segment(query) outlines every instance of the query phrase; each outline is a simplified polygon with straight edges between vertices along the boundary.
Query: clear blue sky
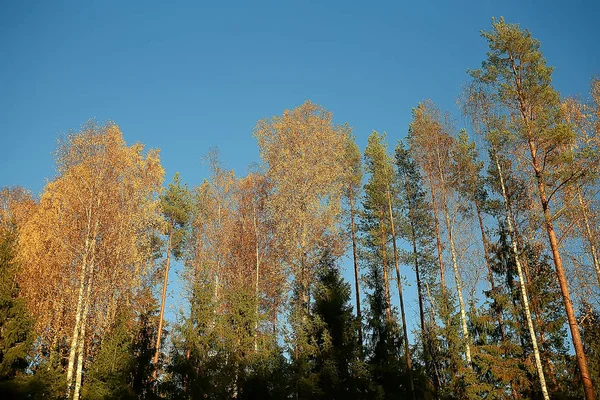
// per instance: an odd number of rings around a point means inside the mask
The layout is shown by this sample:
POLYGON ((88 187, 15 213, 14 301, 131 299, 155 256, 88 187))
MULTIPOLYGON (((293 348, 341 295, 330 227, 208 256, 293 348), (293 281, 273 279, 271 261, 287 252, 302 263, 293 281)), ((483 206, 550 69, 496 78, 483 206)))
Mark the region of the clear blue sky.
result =
POLYGON ((200 161, 211 146, 219 146, 224 163, 244 175, 249 164, 258 161, 258 149, 251 133, 256 121, 294 107, 308 98, 332 111, 337 122, 348 122, 353 126, 362 149, 371 130, 387 131, 390 144, 405 136, 412 106, 428 97, 460 118, 455 102, 467 78, 466 69, 479 67, 487 48, 478 31, 490 28, 491 16, 500 16, 529 28, 540 41, 549 64, 555 66, 554 85, 564 94, 586 94, 591 76, 600 75, 600 1, 468 1, 354 2, 350 1, 144 2, 111 1, 37 2, 4 1, 0 5, 0 185, 22 185, 39 194, 46 180, 55 175, 52 156, 59 133, 76 129, 88 119, 113 120, 120 125, 129 144, 138 141, 160 150, 168 181, 179 170, 184 180, 196 186, 207 174, 200 161))

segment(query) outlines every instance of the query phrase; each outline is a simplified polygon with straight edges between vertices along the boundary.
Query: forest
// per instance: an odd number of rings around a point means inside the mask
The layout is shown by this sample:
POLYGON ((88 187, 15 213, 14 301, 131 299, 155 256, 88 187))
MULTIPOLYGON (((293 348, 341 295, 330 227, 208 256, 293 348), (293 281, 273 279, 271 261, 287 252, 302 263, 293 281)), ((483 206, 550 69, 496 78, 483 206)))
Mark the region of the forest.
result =
POLYGON ((0 188, 0 392, 3 398, 62 399, 596 399, 600 383, 600 79, 591 77, 590 93, 565 98, 552 86, 553 67, 546 64, 539 41, 526 29, 499 18, 481 36, 489 47, 478 68, 467 70, 463 93, 455 93, 462 115, 451 115, 428 100, 415 103, 404 138, 393 138, 373 130, 363 151, 357 146, 351 122, 336 124, 330 111, 310 101, 258 122, 253 131, 261 159, 244 177, 227 168, 216 149, 203 151, 211 174, 198 187, 188 187, 180 173, 166 184, 158 150, 126 143, 117 123, 90 121, 60 138, 54 153, 56 173, 38 196, 18 186, 0 188), (182 310, 173 321, 164 317, 169 273, 177 262, 184 285, 173 293, 182 310), (418 304, 404 304, 408 287, 416 288, 418 304), (419 310, 413 325, 408 308, 419 310))

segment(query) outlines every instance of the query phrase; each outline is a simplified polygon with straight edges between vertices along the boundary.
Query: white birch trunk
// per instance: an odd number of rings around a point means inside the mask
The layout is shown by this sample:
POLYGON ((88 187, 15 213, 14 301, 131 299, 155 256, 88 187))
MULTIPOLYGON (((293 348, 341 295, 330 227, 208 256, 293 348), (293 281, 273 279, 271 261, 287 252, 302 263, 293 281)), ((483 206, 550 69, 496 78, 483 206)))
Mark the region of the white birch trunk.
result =
POLYGON ((457 260, 457 255, 454 242, 453 231, 446 200, 444 198, 444 204, 443 206, 445 219, 448 232, 448 237, 450 246, 453 269, 456 286, 459 302, 462 329, 463 333, 463 337, 465 344, 466 360, 470 369, 471 367, 471 357, 469 333, 468 331, 466 313, 465 305, 462 292, 462 285, 457 260))
POLYGON ((512 219, 512 213, 508 202, 508 198, 501 168, 499 162, 497 154, 494 154, 495 162, 501 185, 506 215, 506 220, 511 241, 511 247, 517 268, 519 278, 521 295, 532 345, 538 375, 540 382, 542 393, 545 400, 549 400, 547 388, 536 336, 530 311, 527 291, 515 235, 512 219))

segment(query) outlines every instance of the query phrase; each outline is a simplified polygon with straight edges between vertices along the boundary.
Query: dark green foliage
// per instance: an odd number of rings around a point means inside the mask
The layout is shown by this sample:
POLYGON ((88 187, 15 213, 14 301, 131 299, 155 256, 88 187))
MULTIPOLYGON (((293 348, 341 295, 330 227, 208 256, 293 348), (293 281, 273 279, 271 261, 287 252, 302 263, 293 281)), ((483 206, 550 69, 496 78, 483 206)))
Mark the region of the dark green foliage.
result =
POLYGON ((86 373, 86 383, 81 397, 88 399, 151 399, 157 397, 152 391, 152 368, 153 342, 156 328, 147 311, 136 317, 129 311, 123 310, 117 319, 110 333, 106 336, 86 373))
POLYGON ((160 199, 160 205, 161 209, 169 228, 167 234, 171 234, 171 250, 176 259, 182 258, 186 235, 186 229, 192 215, 193 205, 191 194, 186 185, 182 185, 179 173, 176 173, 173 179, 173 182, 169 184, 167 189, 160 199))
POLYGON ((328 253, 322 259, 314 296, 314 302, 312 308, 312 317, 314 321, 314 341, 318 350, 314 363, 314 369, 318 376, 320 396, 314 397, 325 399, 347 399, 364 398, 369 390, 365 367, 360 358, 360 349, 357 344, 358 320, 354 317, 350 300, 350 285, 344 281, 337 266, 328 253))
POLYGON ((27 354, 32 344, 32 339, 30 334, 32 322, 29 316, 23 299, 18 298, 19 289, 16 280, 16 273, 18 266, 15 260, 16 252, 17 230, 15 225, 10 229, 0 229, 0 381, 13 378, 20 372, 24 371, 28 365, 27 354))

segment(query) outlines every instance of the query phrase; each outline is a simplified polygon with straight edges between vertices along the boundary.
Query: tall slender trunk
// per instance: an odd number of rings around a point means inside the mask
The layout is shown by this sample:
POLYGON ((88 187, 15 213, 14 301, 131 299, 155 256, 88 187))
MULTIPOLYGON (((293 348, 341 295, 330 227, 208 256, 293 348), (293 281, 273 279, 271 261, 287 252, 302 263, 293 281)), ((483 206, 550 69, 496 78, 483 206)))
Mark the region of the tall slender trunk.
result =
POLYGON ((75 318, 75 323, 71 340, 68 363, 67 370, 67 390, 66 397, 69 398, 72 384, 75 364, 77 347, 81 325, 81 316, 83 308, 85 289, 85 282, 87 270, 87 259, 89 255, 90 240, 88 235, 86 239, 84 247, 84 251, 80 276, 80 282, 78 292, 78 297, 75 318))
POLYGON ((172 242, 172 238, 173 224, 170 222, 168 236, 168 241, 166 259, 166 264, 164 273, 162 295, 161 302, 161 306, 159 318, 159 322, 155 347, 155 353, 153 359, 153 379, 157 378, 158 367, 158 363, 160 352, 161 340, 163 327, 164 311, 166 302, 166 298, 168 283, 168 276, 170 265, 170 261, 172 242))
POLYGON ((413 400, 415 400, 416 396, 414 386, 411 357, 409 347, 407 329, 407 325, 404 306, 403 293, 401 279, 396 241, 396 237, 393 212, 392 207, 391 195, 389 186, 387 190, 388 207, 392 238, 394 257, 397 281, 397 287, 398 291, 404 338, 404 344, 407 369, 409 374, 410 386, 413 400))
POLYGON ((386 306, 386 316, 388 323, 392 321, 391 307, 391 303, 389 285, 388 271, 387 260, 387 254, 386 249, 387 243, 385 231, 384 224, 383 210, 380 210, 380 222, 381 244, 381 252, 383 267, 384 289, 384 294, 386 306))
POLYGON ((429 340, 426 337, 426 332, 422 284, 420 274, 420 270, 415 226, 414 213, 412 199, 413 194, 411 192, 406 175, 404 175, 403 181, 406 193, 406 199, 408 206, 408 216, 410 228, 412 250, 413 254, 413 259, 416 277, 418 296, 419 311, 421 334, 423 342, 424 358, 426 369, 426 371, 431 371, 431 352, 429 340))
MULTIPOLYGON (((88 219, 86 239, 84 245, 84 250, 82 260, 82 269, 80 275, 80 283, 78 291, 78 299, 73 334, 71 341, 67 371, 67 398, 69 398, 71 389, 73 382, 74 369, 75 365, 77 348, 80 332, 82 328, 82 317, 84 305, 84 297, 86 276, 88 271, 88 261, 91 256, 92 272, 93 274, 93 261, 95 253, 95 247, 99 221, 96 219, 90 236, 91 220, 92 211, 91 209, 88 219)), ((100 204, 100 199, 98 199, 98 207, 100 204)), ((91 279, 88 283, 91 284, 91 279)))
MULTIPOLYGON (((542 362, 547 364, 549 374, 545 374, 550 378, 552 385, 555 390, 559 387, 557 382, 550 356, 545 349, 546 340, 544 326, 545 326, 543 318, 539 313, 540 307, 539 300, 535 295, 531 300, 530 308, 532 312, 532 318, 534 329, 539 335, 540 341, 539 345, 542 362)), ((525 284, 528 288, 528 292, 531 291, 531 286, 533 283, 527 259, 521 259, 522 265, 525 276, 525 284)), ((520 235, 516 227, 517 225, 514 216, 512 216, 513 227, 515 238, 518 248, 522 248, 524 247, 521 240, 520 235)))
POLYGON ((488 272, 488 276, 490 284, 492 291, 495 287, 495 282, 493 273, 491 265, 491 261, 489 253, 489 245, 485 231, 481 209, 481 207, 478 200, 475 200, 474 203, 475 208, 482 239, 482 244, 484 252, 484 257, 486 265, 488 272))
POLYGON ((440 230, 438 214, 437 197, 435 183, 433 182, 433 178, 430 172, 429 177, 429 183, 431 191, 432 203, 432 207, 434 219, 434 225, 436 237, 437 252, 439 268, 440 268, 440 277, 442 292, 443 297, 445 298, 446 291, 445 270, 443 259, 443 249, 440 230))
POLYGON ((520 260, 515 231, 513 225, 512 215, 505 184, 497 153, 494 152, 494 158, 500 181, 504 203, 506 216, 506 221, 508 228, 511 241, 511 247, 515 261, 519 278, 521 296, 525 313, 536 364, 538 375, 543 396, 545 400, 549 400, 549 396, 547 390, 546 383, 536 336, 530 310, 526 284, 520 260))
MULTIPOLYGON (((427 333, 427 340, 429 344, 429 348, 431 357, 431 361, 434 369, 435 377, 435 381, 437 385, 436 390, 443 386, 444 382, 443 378, 439 371, 439 367, 437 361, 433 356, 434 350, 430 341, 433 335, 432 336, 428 330, 427 333)), ((426 290, 425 291, 430 304, 431 304, 430 311, 430 322, 434 327, 436 323, 436 316, 435 311, 437 308, 435 302, 433 298, 428 284, 425 279, 424 285, 426 290)), ((439 346, 437 346, 436 350, 439 350, 439 346)))
POLYGON ((360 303, 360 293, 359 280, 358 259, 357 251, 356 230, 355 220, 354 199, 354 194, 351 187, 349 197, 350 205, 351 227, 351 233, 353 253, 354 279, 355 283, 356 303, 357 317, 359 322, 358 327, 358 334, 359 350, 361 358, 363 358, 363 340, 362 321, 362 317, 360 303))
POLYGON ((82 318, 81 333, 79 339, 77 354, 77 366, 73 400, 78 400, 80 396, 80 392, 81 388, 82 380, 83 365, 85 360, 85 351, 86 327, 87 317, 89 310, 92 282, 92 277, 90 277, 88 284, 84 308, 82 318))
POLYGON ((588 242, 590 253, 595 270, 599 286, 600 286, 600 262, 597 251, 595 235, 593 233, 589 219, 587 211, 587 207, 585 204, 581 189, 577 188, 577 193, 582 215, 585 228, 585 236, 588 242))
POLYGON ((423 336, 425 333, 425 320, 423 298, 423 293, 422 284, 420 276, 420 271, 417 244, 414 215, 413 214, 413 206, 411 202, 412 194, 410 193, 410 189, 405 176, 404 182, 407 195, 409 218, 411 234, 411 241, 413 253, 413 259, 415 270, 417 284, 418 294, 419 312, 421 329, 423 336))
POLYGON ((258 350, 258 345, 257 338, 258 334, 259 312, 259 280, 260 266, 259 247, 259 243, 258 228, 256 220, 256 211, 253 205, 253 224, 255 236, 255 299, 256 303, 255 310, 254 345, 254 351, 257 352, 258 350))
POLYGON ((552 255, 565 307, 568 322, 576 355, 577 362, 583 385, 586 400, 595 400, 595 395, 594 388, 588 368, 586 357, 569 291, 568 284, 563 266, 553 222, 549 206, 549 201, 546 192, 546 186, 537 154, 536 144, 530 138, 528 142, 538 188, 539 197, 543 212, 545 225, 550 245, 552 255))
POLYGON ((462 292, 462 282, 458 266, 457 255, 454 242, 453 231, 453 227, 450 218, 447 204, 444 198, 443 210, 448 234, 449 245, 450 243, 451 257, 456 287, 459 303, 463 335, 463 339, 465 343, 465 351, 467 364, 471 369, 471 357, 469 333, 467 325, 466 310, 462 292))

